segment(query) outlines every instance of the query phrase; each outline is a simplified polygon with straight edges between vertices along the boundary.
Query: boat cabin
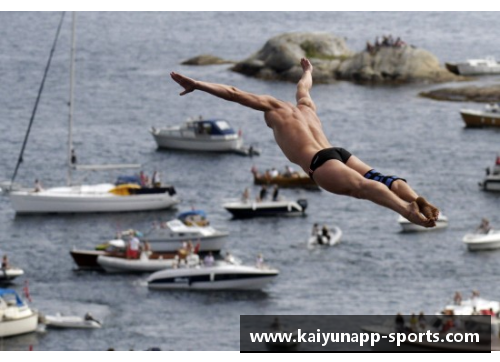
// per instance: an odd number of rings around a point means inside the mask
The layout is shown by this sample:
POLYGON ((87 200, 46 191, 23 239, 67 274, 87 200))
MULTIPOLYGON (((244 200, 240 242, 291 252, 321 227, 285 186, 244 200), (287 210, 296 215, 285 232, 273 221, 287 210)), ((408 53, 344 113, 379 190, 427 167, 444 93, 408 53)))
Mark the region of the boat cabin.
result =
POLYGON ((213 119, 209 120, 204 120, 188 121, 186 124, 186 129, 193 131, 197 135, 219 136, 236 134, 236 133, 226 120, 218 119, 213 119))

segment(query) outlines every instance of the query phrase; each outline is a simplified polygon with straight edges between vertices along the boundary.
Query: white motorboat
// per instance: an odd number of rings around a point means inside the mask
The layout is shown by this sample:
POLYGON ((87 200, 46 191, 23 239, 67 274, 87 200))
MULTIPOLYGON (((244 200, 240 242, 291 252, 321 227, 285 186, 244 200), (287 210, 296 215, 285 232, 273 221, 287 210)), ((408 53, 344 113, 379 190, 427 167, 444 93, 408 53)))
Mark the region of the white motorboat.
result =
POLYGON ((223 207, 232 214, 234 218, 248 218, 255 217, 278 216, 304 216, 307 206, 307 200, 303 199, 300 199, 296 201, 288 200, 251 202, 245 201, 236 201, 223 204, 223 207))
POLYGON ((431 228, 427 228, 413 223, 408 220, 402 216, 399 216, 398 221, 401 227, 403 232, 412 232, 427 231, 431 231, 446 228, 448 227, 448 218, 440 213, 436 222, 436 226, 431 228))
MULTIPOLYGON (((500 156, 497 156, 495 163, 492 167, 486 168, 486 174, 482 182, 478 184, 481 189, 485 191, 493 191, 497 192, 500 191, 500 156)), ((500 112, 499 115, 500 118, 500 112)))
POLYGON ((464 62, 454 63, 445 63, 446 68, 450 71, 456 74, 461 75, 479 75, 496 74, 500 74, 500 63, 496 61, 494 57, 489 56, 481 59, 469 59, 464 62))
MULTIPOLYGON (((39 183, 34 189, 9 187, 6 191, 10 198, 13 209, 18 213, 75 213, 98 212, 118 212, 156 210, 170 208, 179 202, 174 188, 170 186, 143 187, 136 184, 113 184, 109 183, 90 185, 81 185, 73 186, 72 181, 72 170, 91 171, 131 168, 137 168, 141 165, 132 164, 110 165, 78 165, 74 151, 72 141, 73 107, 75 51, 75 13, 73 13, 73 30, 71 54, 71 72, 70 82, 67 163, 67 186, 43 189, 39 183)), ((23 158, 24 146, 23 147, 10 185, 14 185, 14 181, 19 167, 23 158)), ((31 122, 25 137, 27 141, 31 126, 31 122)))
POLYGON ((143 241, 147 241, 150 245, 152 251, 159 252, 175 252, 182 247, 182 243, 188 241, 199 242, 199 252, 209 252, 207 251, 218 252, 223 248, 226 242, 225 238, 230 234, 226 231, 218 230, 211 226, 204 211, 200 210, 193 210, 178 214, 177 218, 154 226, 150 231, 139 237, 143 241))
POLYGON ((19 296, 14 290, 0 288, 0 338, 13 336, 33 332, 35 331, 38 325, 38 312, 30 308, 19 296))
POLYGON ((175 149, 180 150, 210 152, 235 152, 244 155, 257 155, 258 151, 253 148, 247 148, 243 147, 243 139, 240 132, 235 131, 226 120, 220 119, 189 119, 182 124, 158 129, 153 127, 150 131, 159 148, 175 149))
POLYGON ((463 242, 467 245, 468 250, 472 251, 491 250, 500 248, 500 230, 490 230, 486 233, 474 233, 466 234, 463 238, 463 242))
POLYGON ((494 103, 495 104, 487 104, 484 110, 468 109, 461 109, 460 114, 467 128, 468 127, 500 127, 500 108, 498 104, 494 103))
POLYGON ((3 282, 7 282, 12 280, 20 276, 24 275, 24 271, 20 268, 14 267, 9 267, 5 269, 4 268, 0 268, 0 283, 3 282))
POLYGON ((475 313, 487 313, 491 310, 495 314, 500 313, 500 302, 496 301, 489 300, 478 297, 473 297, 473 298, 459 301, 461 302, 446 305, 442 310, 436 313, 438 315, 449 315, 449 314, 465 316, 473 315, 475 313))
POLYGON ((217 262, 212 266, 202 266, 186 268, 167 269, 156 272, 149 276, 147 280, 148 287, 152 289, 183 289, 206 290, 256 290, 261 289, 274 279, 280 273, 276 269, 265 267, 259 267, 240 265, 223 262, 217 262))
POLYGON ((342 230, 337 226, 333 226, 327 230, 329 230, 329 234, 325 235, 321 232, 321 228, 316 234, 310 236, 308 240, 308 247, 321 246, 331 246, 340 243, 342 235, 342 230))
POLYGON ((61 328, 84 329, 93 329, 102 328, 102 322, 93 318, 88 312, 84 317, 78 316, 65 316, 58 313, 55 315, 45 315, 42 319, 44 323, 47 327, 56 328, 61 328))
POLYGON ((126 258, 101 255, 97 256, 97 262, 107 273, 151 273, 179 265, 194 266, 199 265, 199 258, 197 254, 188 255, 185 259, 180 259, 176 257, 167 258, 149 259, 146 252, 142 252, 139 259, 126 259, 126 258))

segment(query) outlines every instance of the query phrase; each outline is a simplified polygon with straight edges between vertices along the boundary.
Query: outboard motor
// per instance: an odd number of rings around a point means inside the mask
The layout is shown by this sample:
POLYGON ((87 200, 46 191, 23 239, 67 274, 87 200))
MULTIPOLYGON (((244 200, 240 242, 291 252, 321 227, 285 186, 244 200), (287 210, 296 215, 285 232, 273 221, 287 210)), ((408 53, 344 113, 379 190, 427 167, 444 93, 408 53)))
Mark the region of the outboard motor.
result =
POLYGON ((299 204, 302 208, 302 212, 304 213, 308 205, 308 203, 306 199, 299 199, 298 201, 297 199, 297 204, 299 204))

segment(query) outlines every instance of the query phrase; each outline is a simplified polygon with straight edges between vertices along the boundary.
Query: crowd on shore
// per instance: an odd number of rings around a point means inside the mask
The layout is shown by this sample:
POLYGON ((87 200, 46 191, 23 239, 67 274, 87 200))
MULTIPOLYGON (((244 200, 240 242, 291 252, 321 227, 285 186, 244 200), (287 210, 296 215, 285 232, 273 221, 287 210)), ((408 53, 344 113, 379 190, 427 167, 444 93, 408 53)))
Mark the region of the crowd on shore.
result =
POLYGON ((402 48, 408 44, 399 37, 395 39, 390 35, 379 37, 381 36, 376 37, 374 44, 367 40, 366 47, 366 51, 373 55, 381 49, 385 47, 402 48))

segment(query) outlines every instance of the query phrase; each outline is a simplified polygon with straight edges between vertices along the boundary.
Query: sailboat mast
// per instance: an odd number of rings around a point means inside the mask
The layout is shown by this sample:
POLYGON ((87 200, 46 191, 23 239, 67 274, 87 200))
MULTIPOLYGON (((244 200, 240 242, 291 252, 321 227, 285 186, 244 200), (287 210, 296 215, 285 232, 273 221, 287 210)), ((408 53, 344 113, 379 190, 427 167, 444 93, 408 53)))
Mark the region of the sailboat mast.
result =
POLYGON ((75 62, 76 25, 76 12, 72 12, 72 31, 71 50, 70 73, 70 91, 69 102, 68 137, 68 157, 67 161, 68 165, 67 170, 67 183, 69 187, 72 182, 72 167, 73 169, 72 160, 73 145, 72 132, 73 121, 74 99, 74 84, 75 62))

